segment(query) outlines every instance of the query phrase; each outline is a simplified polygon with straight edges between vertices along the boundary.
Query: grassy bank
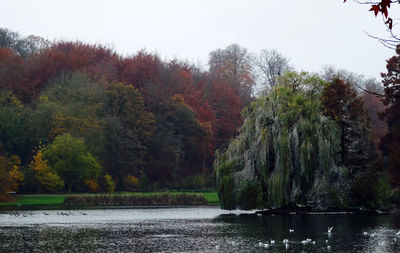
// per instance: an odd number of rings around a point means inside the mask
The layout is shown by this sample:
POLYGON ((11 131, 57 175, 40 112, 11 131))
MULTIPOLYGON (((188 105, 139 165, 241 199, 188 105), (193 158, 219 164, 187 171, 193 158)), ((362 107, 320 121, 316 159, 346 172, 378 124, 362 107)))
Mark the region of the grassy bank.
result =
MULTIPOLYGON (((63 205, 66 198, 71 195, 65 194, 58 195, 19 195, 15 196, 15 200, 6 202, 0 202, 0 206, 33 206, 35 205, 40 206, 63 205)), ((218 196, 216 192, 200 192, 196 193, 190 192, 167 192, 171 195, 188 194, 195 194, 203 196, 205 199, 205 205, 219 205, 219 201, 218 196)), ((156 193, 150 192, 142 193, 122 192, 124 193, 100 194, 102 193, 84 194, 73 194, 73 196, 99 196, 103 195, 116 196, 138 196, 144 198, 144 196, 150 196, 156 194, 165 194, 163 193, 156 193)))
POLYGON ((29 205, 58 205, 63 204, 65 199, 66 195, 16 195, 14 201, 0 202, 0 206, 10 206, 29 205))

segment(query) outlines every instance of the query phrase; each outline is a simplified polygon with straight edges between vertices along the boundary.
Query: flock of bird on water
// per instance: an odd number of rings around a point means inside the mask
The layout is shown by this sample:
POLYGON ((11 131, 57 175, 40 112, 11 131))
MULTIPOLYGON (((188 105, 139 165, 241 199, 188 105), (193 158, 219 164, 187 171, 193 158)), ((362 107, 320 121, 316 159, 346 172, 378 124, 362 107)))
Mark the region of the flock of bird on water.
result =
MULTIPOLYGON (((270 242, 269 243, 265 243, 259 242, 259 244, 258 245, 265 248, 269 248, 271 246, 275 244, 275 240, 270 240, 270 242)), ((305 239, 307 240, 303 240, 300 242, 304 245, 308 244, 312 244, 315 245, 316 243, 317 242, 309 238, 305 239)), ((282 241, 285 246, 286 250, 289 246, 289 240, 287 239, 283 239, 283 241, 282 241)), ((333 226, 331 227, 329 227, 327 233, 328 231, 328 236, 331 236, 333 228, 333 226)), ((289 229, 289 233, 293 233, 294 231, 294 229, 289 229)), ((328 249, 332 248, 328 245, 327 245, 327 249, 328 249)), ((328 244, 328 242, 328 240, 324 241, 328 244)), ((400 231, 399 232, 400 234, 400 231)))
MULTIPOLYGON (((11 216, 19 217, 21 216, 26 217, 34 215, 35 214, 31 211, 27 212, 23 212, 22 214, 18 212, 14 212, 8 214, 11 216)), ((68 216, 72 214, 74 214, 70 211, 68 212, 58 211, 55 213, 58 215, 64 216, 68 216)), ((78 212, 82 215, 87 215, 87 213, 80 211, 82 212, 78 212)), ((50 213, 43 211, 43 214, 46 215, 50 215, 50 213)))
MULTIPOLYGON (((273 245, 275 244, 275 240, 270 240, 269 243, 265 243, 259 242, 258 246, 259 245, 261 247, 268 248, 273 245)), ((316 243, 317 242, 309 238, 305 239, 307 240, 303 240, 300 242, 304 245, 309 244, 315 245, 316 243)), ((368 236, 374 237, 377 236, 377 233, 373 232, 374 233, 363 232, 363 235, 368 236)), ((328 227, 327 234, 329 238, 332 235, 333 225, 332 227, 328 227)), ((286 250, 289 246, 289 240, 287 239, 283 239, 283 241, 282 241, 285 246, 286 250)), ((327 245, 327 249, 330 250, 332 246, 328 245, 329 241, 330 240, 325 240, 325 242, 327 245)), ((289 233, 293 233, 294 231, 294 229, 289 229, 289 233)), ((400 236, 400 231, 399 231, 395 233, 397 235, 395 236, 400 236)), ((397 240, 396 238, 393 240, 397 240)))

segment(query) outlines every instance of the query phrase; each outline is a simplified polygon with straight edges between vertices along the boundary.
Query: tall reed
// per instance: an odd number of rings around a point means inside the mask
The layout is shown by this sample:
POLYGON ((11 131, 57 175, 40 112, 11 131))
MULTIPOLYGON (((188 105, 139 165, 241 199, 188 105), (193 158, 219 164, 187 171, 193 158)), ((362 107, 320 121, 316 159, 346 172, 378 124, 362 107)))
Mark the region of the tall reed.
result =
POLYGON ((95 194, 73 195, 68 196, 65 198, 64 205, 69 206, 186 206, 205 205, 208 203, 204 195, 198 194, 176 193, 177 194, 169 193, 156 193, 152 194, 134 194, 130 195, 114 194, 95 194))

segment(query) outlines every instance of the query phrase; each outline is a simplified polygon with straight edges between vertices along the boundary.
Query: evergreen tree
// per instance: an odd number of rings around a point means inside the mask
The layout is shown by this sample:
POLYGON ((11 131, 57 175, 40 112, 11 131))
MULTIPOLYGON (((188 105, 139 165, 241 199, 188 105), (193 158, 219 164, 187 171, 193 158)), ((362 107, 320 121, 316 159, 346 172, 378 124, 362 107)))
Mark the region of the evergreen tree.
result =
POLYGON ((372 144, 368 117, 363 106, 363 101, 351 84, 342 80, 335 78, 329 85, 324 88, 321 98, 321 104, 324 115, 335 121, 339 128, 340 132, 340 148, 339 153, 340 163, 346 167, 352 172, 356 172, 361 169, 365 169, 371 165, 371 158, 377 158, 373 154, 372 144))

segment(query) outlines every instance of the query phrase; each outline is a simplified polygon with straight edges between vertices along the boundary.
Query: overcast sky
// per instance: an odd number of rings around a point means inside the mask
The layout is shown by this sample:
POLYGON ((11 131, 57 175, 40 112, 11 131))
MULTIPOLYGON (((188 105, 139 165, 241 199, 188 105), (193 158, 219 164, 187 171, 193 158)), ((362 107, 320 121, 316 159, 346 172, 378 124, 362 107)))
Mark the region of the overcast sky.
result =
POLYGON ((380 72, 385 71, 386 59, 394 55, 394 51, 387 49, 375 40, 368 37, 365 32, 375 35, 385 35, 386 31, 381 18, 376 18, 368 11, 369 7, 349 1, 345 5, 342 0, 225 0, 142 0, 112 1, 90 0, 80 1, 70 0, 66 1, 46 0, 2 0, 0 11, 0 27, 16 31, 24 35, 34 34, 49 39, 80 40, 85 42, 106 44, 112 47, 118 52, 125 55, 135 53, 141 49, 159 53, 164 59, 175 57, 197 63, 207 64, 209 51, 236 43, 254 53, 265 48, 275 48, 288 58, 296 69, 317 72, 325 65, 330 65, 370 77, 380 78, 380 72))

